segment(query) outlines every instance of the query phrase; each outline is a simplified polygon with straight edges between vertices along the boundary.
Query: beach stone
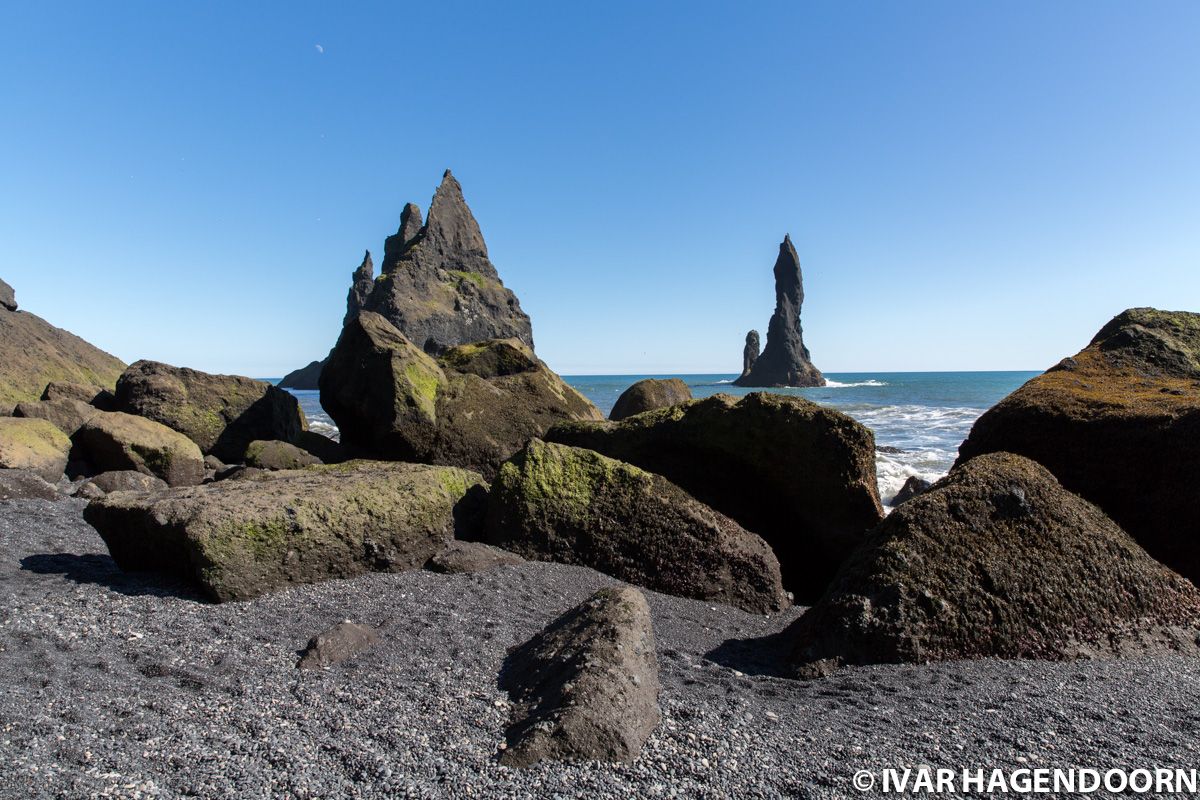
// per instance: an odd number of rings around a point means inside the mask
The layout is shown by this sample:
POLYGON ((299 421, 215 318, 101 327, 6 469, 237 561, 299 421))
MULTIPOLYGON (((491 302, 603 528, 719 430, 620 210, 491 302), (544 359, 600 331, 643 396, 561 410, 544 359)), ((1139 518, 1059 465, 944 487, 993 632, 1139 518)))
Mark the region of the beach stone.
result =
POLYGON ((1200 314, 1137 308, 1122 312, 1100 330, 1084 350, 1033 379, 981 416, 960 448, 960 464, 982 453, 1005 451, 1021 454, 1046 466, 1067 489, 1095 503, 1157 559, 1195 582, 1200 581, 1200 503, 1196 502, 1200 478, 1200 314))
POLYGON ((55 483, 63 476, 71 448, 71 441, 58 427, 46 420, 33 418, 0 417, 0 469, 29 470, 48 482, 55 483))
POLYGON ((693 399, 690 389, 684 381, 678 378, 668 379, 646 379, 636 382, 620 395, 608 417, 612 420, 620 420, 647 411, 667 407, 693 399))
POLYGON ((819 370, 812 364, 810 354, 804 343, 800 315, 804 297, 802 272, 798 256, 788 235, 779 246, 779 255, 774 267, 776 306, 768 326, 766 346, 756 358, 749 359, 752 342, 749 333, 743 355, 744 368, 741 376, 734 381, 735 385, 747 387, 801 387, 824 386, 826 382, 819 370))
POLYGON ((129 367, 120 377, 116 391, 118 410, 153 420, 185 435, 197 444, 204 454, 214 455, 227 463, 239 461, 253 440, 293 441, 307 425, 295 397, 286 391, 264 382, 240 376, 216 375, 151 361, 139 361, 129 367))
POLYGON ((28 401, 17 404, 13 411, 15 417, 42 419, 48 421, 69 437, 73 436, 84 424, 99 412, 95 407, 76 399, 63 397, 55 400, 28 401))
POLYGON ((300 469, 307 466, 323 463, 320 459, 295 445, 279 441, 266 441, 256 440, 247 447, 243 462, 249 467, 272 470, 300 469))
POLYGON ((131 470, 161 478, 172 486, 187 486, 197 484, 203 480, 205 472, 203 457, 198 446, 186 436, 164 425, 146 418, 120 412, 97 412, 74 434, 73 441, 88 463, 101 472, 131 470))
POLYGON ((83 484, 94 486, 104 494, 121 491, 147 492, 160 491, 168 488, 168 484, 160 478, 133 470, 118 470, 105 472, 88 480, 83 484))
POLYGON ((514 714, 500 762, 509 767, 527 767, 543 761, 595 760, 613 762, 634 761, 660 720, 658 667, 650 611, 643 593, 630 587, 606 587, 550 624, 528 642, 515 649, 506 660, 499 682, 514 701, 514 714))
POLYGON ((321 376, 321 404, 338 425, 343 445, 377 458, 460 466, 480 472, 489 480, 504 460, 558 421, 578 419, 602 419, 595 407, 515 340, 482 342, 453 348, 438 361, 426 354, 379 314, 364 311, 346 325, 321 376))
POLYGON ((461 530, 459 518, 474 519, 460 510, 471 488, 481 483, 478 475, 458 468, 362 461, 336 465, 319 465, 300 470, 264 472, 243 480, 228 480, 148 494, 114 493, 88 504, 84 518, 99 531, 117 565, 124 571, 162 571, 195 582, 216 602, 251 598, 285 586, 353 576, 368 572, 395 572, 420 568, 458 533, 478 536, 478 531, 461 530))
POLYGON ((282 389, 305 390, 315 390, 319 388, 319 377, 325 361, 313 361, 304 367, 293 371, 284 376, 277 386, 282 389))
POLYGON ((706 505, 727 516, 768 542, 779 561, 785 587, 803 601, 818 599, 843 561, 882 517, 875 472, 874 439, 871 431, 846 415, 800 398, 766 393, 752 393, 741 399, 723 394, 645 413, 619 422, 573 422, 556 425, 546 435, 546 440, 589 449, 663 476, 706 505))
POLYGON ((0 501, 31 499, 56 500, 60 497, 55 486, 47 481, 35 471, 24 469, 18 469, 0 468, 0 501))
POLYGON ((425 564, 425 569, 435 572, 447 574, 464 574, 482 572, 501 566, 522 564, 526 560, 511 552, 479 542, 452 541, 425 564))
POLYGON ((125 367, 124 363, 67 331, 55 327, 39 317, 24 311, 0 310, 0 415, 9 415, 18 403, 38 401, 49 382, 71 382, 95 385, 97 391, 112 387, 125 367))
POLYGON ((320 433, 310 430, 301 432, 294 443, 303 450, 327 464, 338 463, 348 460, 350 457, 345 448, 338 442, 320 433))
POLYGON ((775 555, 764 541, 725 516, 700 503, 665 478, 588 450, 534 440, 500 470, 489 494, 486 541, 531 559, 587 566, 621 580, 667 594, 729 604, 753 613, 768 613, 788 606, 775 555))
POLYGON ((15 296, 15 291, 11 286, 0 278, 0 308, 10 312, 14 312, 18 310, 18 305, 15 296))
POLYGON ((375 629, 347 620, 311 638, 296 667, 302 669, 315 669, 329 667, 346 661, 379 642, 379 636, 375 629))
POLYGON ((206 471, 217 472, 221 472, 227 469, 228 467, 224 462, 212 455, 204 455, 203 463, 206 471))
POLYGON ((101 410, 114 410, 115 397, 111 391, 87 384, 53 381, 48 383, 43 391, 40 399, 44 401, 75 400, 91 405, 101 410))
POLYGON ((931 482, 917 476, 910 476, 892 499, 890 505, 896 507, 929 489, 931 485, 931 482))
POLYGON ((1153 559, 1097 507, 1065 490, 1047 469, 1018 455, 998 453, 979 456, 958 467, 928 491, 893 510, 846 564, 826 595, 791 627, 794 663, 799 677, 821 676, 845 664, 911 663, 995 657, 1057 660, 1159 650, 1197 654, 1200 594, 1188 581, 1153 559))

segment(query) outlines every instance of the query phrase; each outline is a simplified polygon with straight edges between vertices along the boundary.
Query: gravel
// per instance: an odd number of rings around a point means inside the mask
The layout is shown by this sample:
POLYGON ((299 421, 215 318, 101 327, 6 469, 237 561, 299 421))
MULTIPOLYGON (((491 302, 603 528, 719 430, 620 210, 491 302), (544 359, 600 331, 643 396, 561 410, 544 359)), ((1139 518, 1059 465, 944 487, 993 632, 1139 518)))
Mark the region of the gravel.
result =
POLYGON ((413 572, 299 586, 248 602, 209 605, 186 586, 152 575, 126 575, 117 570, 98 535, 82 521, 80 500, 0 502, 0 797, 364 797, 855 797, 851 779, 857 770, 912 767, 987 768, 1057 767, 1192 768, 1200 761, 1200 661, 1177 657, 1062 663, 985 661, 847 669, 824 681, 800 682, 773 676, 785 647, 777 635, 802 609, 762 618, 727 607, 645 592, 653 609, 662 681, 663 721, 634 764, 554 764, 516 771, 496 763, 510 710, 496 679, 507 649, 526 640, 552 618, 614 580, 584 568, 530 562, 471 576, 413 572), (380 627, 381 643, 345 663, 325 670, 297 670, 297 656, 309 638, 346 618, 380 627))

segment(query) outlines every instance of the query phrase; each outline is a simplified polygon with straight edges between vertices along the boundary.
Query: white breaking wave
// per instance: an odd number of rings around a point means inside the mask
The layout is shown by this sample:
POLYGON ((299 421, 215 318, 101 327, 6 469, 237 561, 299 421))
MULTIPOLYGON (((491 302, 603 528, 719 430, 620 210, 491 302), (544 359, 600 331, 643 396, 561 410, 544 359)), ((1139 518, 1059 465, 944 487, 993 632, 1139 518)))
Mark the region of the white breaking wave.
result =
POLYGON ((826 379, 826 384, 824 388, 844 388, 867 387, 883 387, 888 385, 887 383, 873 379, 857 382, 853 382, 845 383, 833 380, 826 379))

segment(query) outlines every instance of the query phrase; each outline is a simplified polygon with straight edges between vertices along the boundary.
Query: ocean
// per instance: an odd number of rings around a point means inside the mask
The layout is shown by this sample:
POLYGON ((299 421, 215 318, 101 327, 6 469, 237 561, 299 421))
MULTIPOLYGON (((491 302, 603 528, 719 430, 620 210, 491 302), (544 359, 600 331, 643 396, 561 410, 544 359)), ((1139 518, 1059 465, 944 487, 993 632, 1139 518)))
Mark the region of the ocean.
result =
MULTIPOLYGON (((957 456, 957 448, 981 413, 1037 374, 1033 371, 1004 372, 848 373, 827 373, 828 386, 819 388, 770 390, 780 393, 798 395, 846 413, 874 431, 878 446, 887 450, 877 453, 876 461, 880 495, 886 504, 911 475, 934 481, 946 473, 957 456)), ((732 386, 735 375, 707 375, 620 375, 563 377, 607 415, 621 393, 634 382, 649 377, 679 377, 686 382, 697 399, 721 392, 739 396, 756 390, 732 386)), ((314 431, 336 436, 336 425, 321 408, 317 391, 295 391, 314 431)))

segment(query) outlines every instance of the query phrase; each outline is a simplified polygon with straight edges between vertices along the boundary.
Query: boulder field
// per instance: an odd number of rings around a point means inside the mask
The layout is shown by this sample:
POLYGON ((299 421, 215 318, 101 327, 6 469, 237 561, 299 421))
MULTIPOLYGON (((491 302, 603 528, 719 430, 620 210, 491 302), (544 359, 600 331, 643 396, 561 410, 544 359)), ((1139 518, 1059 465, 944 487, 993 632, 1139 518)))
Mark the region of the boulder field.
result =
POLYGON ((1067 489, 1095 503, 1157 559, 1193 581, 1200 581, 1200 504, 1196 501, 1200 478, 1200 320, 1200 314, 1139 308, 1122 312, 1099 331, 1086 348, 1021 387, 979 418, 960 450, 960 463, 986 452, 1007 451, 1024 455, 1047 467, 1067 489))
POLYGON ((1065 490, 1045 468, 1021 456, 1001 453, 979 456, 958 467, 928 491, 906 502, 887 517, 845 564, 824 597, 792 626, 794 665, 799 677, 823 676, 843 665, 938 661, 989 657, 1058 660, 1081 656, 1096 657, 1145 650, 1200 651, 1200 594, 1188 581, 1156 561, 1097 507, 1065 490))
POLYGON ((842 562, 882 517, 875 474, 873 433, 849 417, 801 398, 754 392, 741 399, 722 394, 634 416, 620 422, 573 422, 556 425, 544 436, 547 441, 590 449, 665 477, 703 503, 765 539, 778 558, 785 587, 803 601, 819 598, 842 562))
POLYGON ((557 421, 602 419, 598 409, 539 360, 518 339, 496 340, 452 348, 436 359, 424 352, 380 314, 362 312, 347 323, 321 375, 321 404, 340 427, 342 443, 372 457, 459 466, 493 477, 502 462, 535 437, 540 437, 557 421))
POLYGON ((699 502, 666 479, 592 451, 535 440, 501 468, 490 492, 486 530, 488 541, 529 558, 587 566, 625 581, 673 595, 726 603, 756 613, 776 612, 788 605, 775 555, 762 539, 699 502))
POLYGON ((469 491, 480 484, 479 475, 452 467, 356 461, 339 465, 260 473, 244 480, 225 480, 200 486, 147 493, 118 492, 88 504, 84 518, 101 533, 116 563, 124 570, 152 570, 173 574, 198 584, 215 601, 246 599, 285 585, 348 577, 370 571, 396 571, 420 568, 458 534, 468 535, 467 525, 478 525, 477 496, 469 491))

